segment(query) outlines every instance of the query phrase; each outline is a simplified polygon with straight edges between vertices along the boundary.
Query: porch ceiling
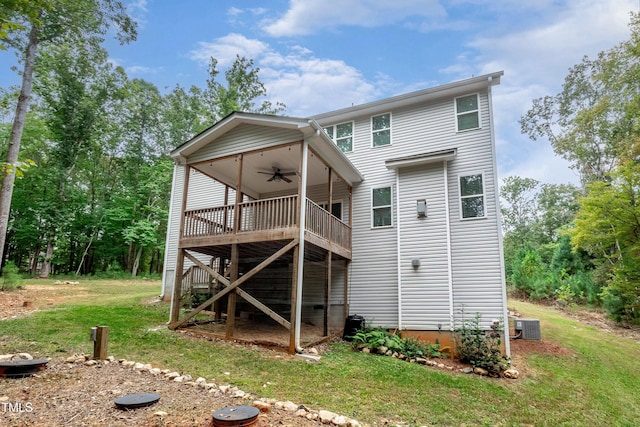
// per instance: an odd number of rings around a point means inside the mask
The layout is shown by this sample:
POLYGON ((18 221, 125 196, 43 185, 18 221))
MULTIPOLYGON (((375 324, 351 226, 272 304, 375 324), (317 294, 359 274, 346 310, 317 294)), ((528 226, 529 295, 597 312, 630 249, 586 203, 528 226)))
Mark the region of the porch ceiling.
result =
MULTIPOLYGON (((242 191, 255 198, 260 198, 266 194, 274 193, 287 194, 296 192, 298 186, 301 150, 301 143, 294 143, 286 145, 243 154, 242 191), (268 181, 272 177, 274 167, 278 169, 283 173, 295 171, 296 175, 286 176, 291 180, 290 184, 283 180, 278 182, 274 180, 268 181)), ((217 180, 235 188, 238 168, 238 162, 236 157, 228 157, 198 164, 193 166, 203 173, 217 180)), ((310 152, 308 162, 308 175, 307 180, 309 186, 328 184, 328 167, 314 154, 310 152)), ((340 178, 333 174, 333 181, 338 182, 340 178)))

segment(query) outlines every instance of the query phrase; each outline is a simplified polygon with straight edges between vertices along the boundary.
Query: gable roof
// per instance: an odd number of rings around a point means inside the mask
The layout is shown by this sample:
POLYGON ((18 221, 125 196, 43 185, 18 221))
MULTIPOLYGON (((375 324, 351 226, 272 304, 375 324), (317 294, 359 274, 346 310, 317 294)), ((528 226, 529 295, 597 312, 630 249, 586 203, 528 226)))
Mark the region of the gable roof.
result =
POLYGON ((184 164, 189 156, 242 124, 248 124, 287 129, 301 131, 301 139, 305 139, 313 150, 320 155, 325 162, 334 169, 351 185, 364 179, 358 170, 315 121, 311 119, 242 112, 233 112, 212 126, 199 133, 170 152, 170 156, 178 163, 184 164))
POLYGON ((336 122, 348 120, 356 116, 367 115, 373 115, 383 113, 396 109, 423 102, 431 101, 437 99, 445 97, 454 97, 485 89, 488 87, 500 84, 500 77, 505 73, 502 71, 496 72, 417 91, 399 95, 367 103, 323 113, 313 116, 313 119, 320 123, 336 122))

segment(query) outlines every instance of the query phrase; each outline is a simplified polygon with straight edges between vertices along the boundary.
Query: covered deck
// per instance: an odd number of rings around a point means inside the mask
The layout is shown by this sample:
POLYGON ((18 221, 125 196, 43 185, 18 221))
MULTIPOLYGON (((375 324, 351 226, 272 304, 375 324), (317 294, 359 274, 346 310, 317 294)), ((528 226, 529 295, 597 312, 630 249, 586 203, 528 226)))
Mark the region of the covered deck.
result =
MULTIPOLYGON (((252 149, 234 153, 224 153, 225 144, 206 138, 207 132, 175 150, 172 156, 185 163, 183 196, 170 328, 188 327, 206 334, 241 341, 243 333, 254 341, 257 333, 263 337, 274 334, 258 333, 267 324, 275 325, 288 342, 288 352, 302 351, 302 346, 329 336, 332 326, 342 324, 348 312, 348 268, 351 257, 351 193, 353 183, 362 179, 357 171, 318 126, 308 121, 240 113, 235 113, 209 130, 210 137, 238 139, 246 142, 250 135, 263 141, 276 130, 278 135, 271 144, 248 144, 252 149), (292 142, 283 142, 283 128, 296 130, 287 133, 292 142), (218 143, 217 150, 209 148, 218 143)), ((282 337, 274 345, 281 346, 282 337)))

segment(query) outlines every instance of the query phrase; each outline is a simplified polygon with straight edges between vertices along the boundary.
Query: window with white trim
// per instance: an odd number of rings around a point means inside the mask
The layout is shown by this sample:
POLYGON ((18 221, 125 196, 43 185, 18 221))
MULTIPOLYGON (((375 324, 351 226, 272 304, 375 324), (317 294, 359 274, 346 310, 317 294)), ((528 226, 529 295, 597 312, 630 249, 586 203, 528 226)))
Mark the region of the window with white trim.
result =
POLYGON ((482 172, 477 174, 467 175, 459 177, 461 216, 462 219, 478 218, 482 218, 486 217, 484 188, 483 183, 483 176, 482 172))
POLYGON ((340 124, 324 127, 323 130, 331 137, 338 147, 342 152, 353 152, 353 122, 346 122, 340 124))
POLYGON ((372 146, 375 147, 383 146, 391 144, 391 113, 388 113, 380 115, 371 117, 372 133, 372 146))
POLYGON ((457 130, 462 131, 476 129, 480 128, 479 101, 477 94, 460 97, 455 99, 456 119, 457 130))
POLYGON ((374 188, 372 190, 372 227, 387 227, 392 225, 392 190, 390 185, 386 187, 374 188))

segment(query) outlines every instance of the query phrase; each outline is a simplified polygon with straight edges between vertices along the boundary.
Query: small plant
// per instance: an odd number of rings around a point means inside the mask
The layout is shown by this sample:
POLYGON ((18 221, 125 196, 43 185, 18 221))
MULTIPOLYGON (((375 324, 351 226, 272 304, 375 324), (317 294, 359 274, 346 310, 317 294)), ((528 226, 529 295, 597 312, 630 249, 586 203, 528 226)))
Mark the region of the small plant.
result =
POLYGON ((501 322, 494 322, 491 326, 491 331, 485 331, 480 328, 480 315, 478 312, 472 319, 464 320, 462 326, 455 331, 455 335, 457 351, 462 362, 471 364, 472 366, 486 369, 491 375, 498 375, 509 367, 510 363, 509 357, 503 356, 500 347, 501 343, 501 339, 499 331, 501 328, 501 322))
POLYGON ((396 332, 390 332, 383 328, 371 328, 357 331, 352 340, 354 348, 360 349, 365 347, 378 350, 382 347, 388 351, 402 355, 408 359, 431 357, 441 357, 442 355, 439 344, 430 344, 419 341, 411 337, 403 338, 399 336, 396 332))
POLYGON ((0 286, 0 290, 12 290, 21 287, 22 278, 19 274, 19 270, 17 266, 12 261, 8 261, 5 265, 2 272, 2 280, 0 286))

